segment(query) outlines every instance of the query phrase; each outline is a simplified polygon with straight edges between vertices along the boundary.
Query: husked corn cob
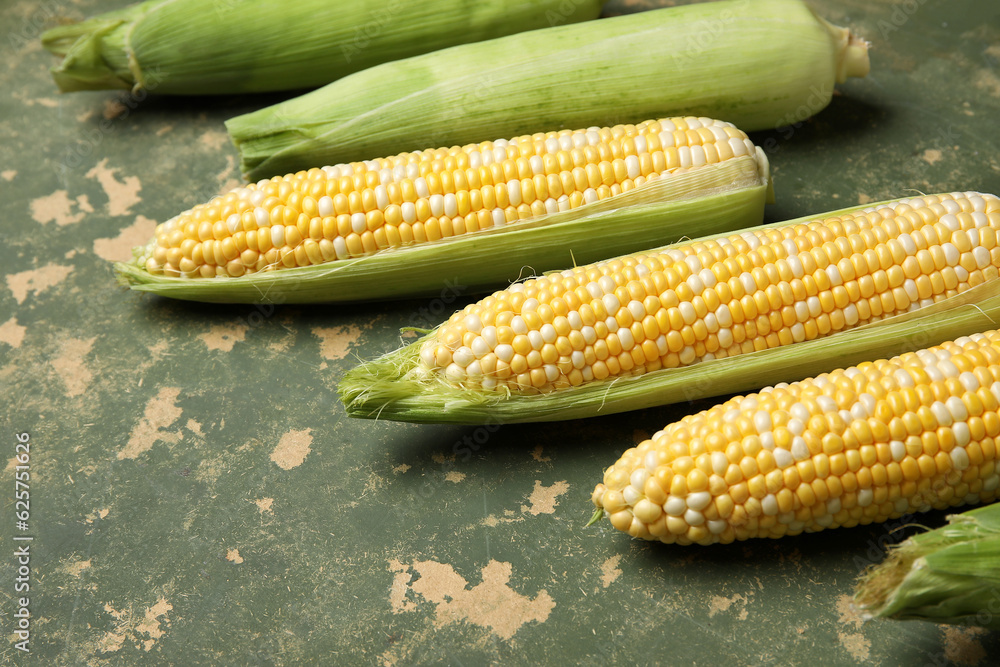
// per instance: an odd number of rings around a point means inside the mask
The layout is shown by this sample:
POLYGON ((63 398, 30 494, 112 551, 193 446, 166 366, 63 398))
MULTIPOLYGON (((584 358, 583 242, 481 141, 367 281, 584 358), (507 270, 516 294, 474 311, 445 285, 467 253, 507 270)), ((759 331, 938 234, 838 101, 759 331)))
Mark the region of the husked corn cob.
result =
MULTIPOLYGON (((337 292, 335 281, 352 268, 363 279, 364 259, 393 250, 388 260, 403 269, 410 252, 426 246, 429 252, 459 240, 487 244, 501 233, 524 232, 511 255, 490 261, 494 281, 515 279, 524 264, 539 260, 532 243, 549 228, 579 224, 587 227, 567 249, 561 236, 556 247, 562 264, 577 256, 607 252, 608 244, 639 244, 643 236, 635 225, 652 225, 655 239, 671 233, 669 216, 654 222, 647 218, 665 212, 669 200, 694 198, 702 190, 727 189, 734 192, 731 211, 712 223, 715 209, 709 206, 703 218, 711 224, 730 226, 759 216, 766 193, 766 161, 743 132, 726 122, 691 117, 649 121, 634 125, 542 133, 505 140, 400 154, 391 157, 313 169, 253 183, 197 206, 158 226, 151 242, 138 250, 132 264, 121 269, 139 282, 170 278, 216 286, 220 295, 231 294, 234 278, 309 268, 321 279, 331 279, 325 300, 363 299, 379 292, 378 275, 367 276, 371 285, 354 292, 337 292), (749 194, 750 209, 739 201, 741 194, 749 194), (631 226, 637 236, 608 241, 627 234, 631 226), (526 232, 537 225, 536 239, 526 232)), ((382 286, 383 296, 419 287, 411 278, 407 283, 382 286)), ((438 287, 444 277, 469 285, 464 275, 441 271, 428 285, 438 287)), ((308 285, 306 271, 291 278, 293 288, 308 285)), ((699 215, 685 207, 688 224, 699 225, 699 215)), ((244 284, 251 296, 274 291, 244 284)), ((461 243, 452 250, 452 261, 462 258, 461 243)), ((552 268, 553 261, 542 257, 541 268, 552 268)))
POLYGON ((997 442, 1000 432, 1000 331, 989 331, 889 359, 870 362, 734 398, 672 424, 624 454, 606 473, 591 497, 599 512, 607 512, 614 527, 635 537, 679 544, 725 543, 757 537, 776 537, 889 520, 910 513, 994 500, 1000 487, 997 442))
MULTIPOLYGON (((369 410, 383 418, 422 416, 421 399, 450 406, 483 404, 494 410, 518 395, 566 393, 564 409, 579 408, 585 397, 607 405, 615 384, 603 395, 585 396, 578 389, 607 387, 609 382, 690 366, 803 344, 844 331, 949 302, 969 290, 997 280, 1000 263, 1000 200, 990 195, 954 193, 884 203, 820 219, 800 221, 687 243, 562 271, 514 285, 466 307, 406 351, 348 374, 341 390, 353 415, 369 410)), ((536 403, 550 419, 560 402, 536 403)), ((520 414, 533 415, 530 400, 516 406, 520 414)), ((441 419, 448 413, 437 405, 426 414, 441 419)), ((671 398, 651 391, 663 403, 671 398)))
POLYGON ((461 144, 531 132, 537 127, 584 127, 670 116, 718 117, 749 131, 792 124, 820 111, 830 102, 835 83, 868 73, 867 43, 819 18, 800 0, 731 0, 668 8, 573 25, 562 25, 430 53, 373 67, 299 97, 228 120, 227 128, 241 155, 241 168, 248 179, 419 148, 432 136, 436 143, 461 144))
POLYGON ((58 86, 64 92, 110 88, 145 89, 161 94, 220 94, 297 89, 324 85, 340 77, 382 63, 464 43, 484 40, 551 25, 554 15, 566 24, 598 17, 601 0, 485 0, 471 5, 463 0, 424 0, 420 2, 371 3, 364 0, 299 0, 289 3, 260 0, 150 0, 74 23, 55 27, 41 35, 42 46, 65 59, 51 71, 58 86))

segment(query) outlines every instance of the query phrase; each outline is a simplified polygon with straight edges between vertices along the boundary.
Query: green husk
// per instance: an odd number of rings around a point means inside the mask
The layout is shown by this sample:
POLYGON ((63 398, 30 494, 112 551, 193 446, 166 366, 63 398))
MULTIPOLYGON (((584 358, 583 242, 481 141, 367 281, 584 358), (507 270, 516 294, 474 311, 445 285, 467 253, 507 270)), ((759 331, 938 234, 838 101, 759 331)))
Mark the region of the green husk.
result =
POLYGON ((426 0, 419 2, 370 3, 365 0, 300 0, 288 3, 263 0, 150 0, 121 10, 105 13, 78 23, 53 28, 42 35, 42 46, 65 59, 51 71, 62 92, 111 88, 144 89, 163 94, 222 94, 302 89, 319 86, 374 65, 472 41, 479 41, 552 25, 554 21, 569 23, 597 18, 603 0, 490 0, 474 3, 463 0, 426 0))
POLYGON ((953 624, 971 625, 1000 630, 1000 504, 992 504, 949 517, 948 525, 913 536, 893 549, 885 561, 869 569, 859 580, 854 601, 866 617, 920 620, 953 624))
POLYGON ((295 99, 230 119, 226 126, 241 155, 241 169, 251 181, 311 167, 419 149, 427 145, 459 145, 534 132, 539 128, 606 126, 668 116, 704 116, 728 121, 748 132, 800 122, 828 105, 836 82, 868 73, 866 43, 816 17, 800 0, 731 0, 655 10, 576 25, 560 26, 457 47, 382 65, 353 75, 295 99))
MULTIPOLYGON (((688 366, 590 383, 546 394, 522 395, 457 388, 419 372, 419 350, 423 341, 434 335, 434 331, 411 344, 350 370, 337 387, 348 414, 353 417, 429 423, 503 423, 553 421, 598 416, 756 389, 763 386, 797 380, 867 360, 889 357, 1000 326, 1000 280, 994 280, 932 305, 818 339, 727 358, 711 360, 688 366)), ((789 225, 838 215, 891 202, 881 202, 790 220, 780 225, 789 225)))
POLYGON ((759 224, 763 217, 763 207, 770 194, 769 166, 760 148, 754 157, 744 156, 654 180, 618 196, 574 209, 434 242, 394 248, 363 257, 292 269, 284 268, 250 274, 236 278, 183 278, 149 274, 141 261, 142 249, 136 249, 133 262, 114 264, 121 281, 133 289, 185 300, 238 303, 291 303, 340 302, 420 296, 456 295, 509 284, 524 274, 597 261, 611 255, 627 253, 693 233, 708 233, 759 224))

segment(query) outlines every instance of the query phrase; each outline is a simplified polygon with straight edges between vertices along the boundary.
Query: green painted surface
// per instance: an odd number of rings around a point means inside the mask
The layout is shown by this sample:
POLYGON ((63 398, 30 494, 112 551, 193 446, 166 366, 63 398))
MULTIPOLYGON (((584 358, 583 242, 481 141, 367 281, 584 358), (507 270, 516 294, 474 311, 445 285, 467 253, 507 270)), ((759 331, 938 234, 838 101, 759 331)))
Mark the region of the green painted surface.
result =
MULTIPOLYGON (((861 569, 909 531, 879 526, 700 550, 636 542, 604 525, 587 529, 590 490, 620 451, 704 402, 566 424, 486 427, 433 427, 348 420, 335 399, 336 382, 358 357, 373 357, 397 346, 400 326, 431 324, 472 295, 364 306, 255 308, 177 303, 125 291, 114 283, 108 260, 121 259, 162 220, 236 183, 235 154, 223 131, 222 120, 280 98, 137 99, 115 92, 59 95, 47 72, 52 60, 37 44, 38 25, 93 13, 122 3, 84 0, 76 3, 9 2, 1 8, 0 216, 0 385, 3 389, 0 547, 1 663, 38 665, 357 664, 766 664, 985 665, 1000 649, 1000 635, 923 623, 859 622, 845 604, 861 569), (15 650, 15 535, 30 536, 30 655, 15 650), (15 432, 30 433, 30 518, 27 532, 14 528, 15 432)), ((967 189, 1000 192, 1000 11, 991 1, 823 2, 822 14, 873 41, 871 76, 845 84, 829 108, 797 128, 753 135, 772 160, 778 202, 766 213, 772 221, 920 191, 967 189)), ((640 3, 614 2, 609 9, 639 10, 640 3)), ((920 517, 928 525, 941 525, 943 513, 920 517)))

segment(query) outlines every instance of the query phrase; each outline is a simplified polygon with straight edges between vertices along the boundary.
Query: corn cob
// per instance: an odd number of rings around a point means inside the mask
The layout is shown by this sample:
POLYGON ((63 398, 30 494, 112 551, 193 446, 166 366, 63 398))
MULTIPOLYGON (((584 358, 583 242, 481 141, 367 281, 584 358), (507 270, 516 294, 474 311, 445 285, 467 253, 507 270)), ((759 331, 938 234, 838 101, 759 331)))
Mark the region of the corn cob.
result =
POLYGON ((664 116, 707 116, 729 121, 747 131, 772 128, 800 121, 824 108, 831 99, 835 82, 867 74, 869 64, 865 42, 817 17, 800 0, 731 0, 644 12, 576 25, 556 27, 448 49, 375 67, 289 101, 231 119, 226 125, 241 154, 241 168, 250 180, 324 164, 417 149, 431 136, 434 143, 461 144, 525 133, 539 127, 579 127, 614 124, 664 116))
POLYGON ((922 620, 940 623, 971 625, 1000 630, 1000 503, 949 516, 948 525, 913 536, 892 550, 885 561, 866 572, 859 582, 854 601, 866 619, 873 617, 922 620))
POLYGON ((869 362, 790 384, 781 383, 746 396, 739 396, 672 424, 623 454, 604 474, 604 482, 595 488, 592 498, 600 513, 607 512, 614 527, 635 537, 679 544, 713 544, 759 537, 776 537, 884 521, 907 514, 993 500, 999 495, 1000 475, 996 438, 1000 433, 1000 331, 990 331, 884 360, 869 362))
POLYGON ((954 193, 893 201, 685 243, 531 279, 468 306, 417 342, 350 371, 340 384, 341 397, 352 416, 419 421, 533 421, 567 419, 660 405, 680 400, 759 387, 762 383, 799 378, 896 346, 900 337, 918 333, 937 342, 986 328, 999 302, 1000 200, 990 194, 954 193))
POLYGON ((117 268, 136 288, 181 298, 216 301, 254 301, 263 298, 285 301, 347 301, 439 291, 445 278, 471 289, 516 279, 524 265, 546 269, 599 258, 615 250, 627 252, 692 229, 717 230, 759 223, 769 184, 766 158, 737 127, 707 118, 676 118, 618 127, 556 132, 400 155, 389 158, 309 170, 248 185, 194 208, 159 226, 149 244, 137 250, 134 262, 117 268))
POLYGON ((598 17, 602 0, 519 0, 514 2, 486 1, 474 5, 462 0, 392 1, 380 9, 363 0, 300 0, 291 4, 262 0, 219 0, 207 6, 204 0, 150 0, 77 23, 53 28, 42 35, 42 46, 65 59, 51 71, 62 92, 110 88, 147 89, 162 94, 220 94, 300 89, 323 85, 344 76, 378 64, 468 42, 480 41, 552 25, 554 21, 570 23, 598 17))

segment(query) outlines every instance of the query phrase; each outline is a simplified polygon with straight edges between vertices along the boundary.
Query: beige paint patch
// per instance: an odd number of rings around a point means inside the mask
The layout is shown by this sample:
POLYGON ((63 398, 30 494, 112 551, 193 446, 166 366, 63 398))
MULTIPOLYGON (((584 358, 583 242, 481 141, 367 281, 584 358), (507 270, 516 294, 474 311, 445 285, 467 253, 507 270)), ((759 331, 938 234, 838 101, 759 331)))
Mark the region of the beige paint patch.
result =
POLYGON ((126 640, 130 639, 138 647, 142 647, 145 652, 149 652, 155 644, 165 633, 161 626, 163 624, 169 625, 169 620, 165 615, 174 608, 165 598, 160 597, 154 605, 145 609, 141 617, 129 611, 115 609, 109 603, 103 608, 117 621, 114 629, 105 634, 98 644, 99 651, 106 653, 116 652, 121 649, 126 640))
POLYGON ((847 594, 843 594, 838 596, 835 603, 837 612, 839 617, 838 622, 842 624, 850 624, 856 629, 860 628, 863 622, 863 618, 858 610, 854 605, 852 596, 847 594))
POLYGON ((528 499, 531 507, 522 505, 521 511, 534 515, 543 514, 553 514, 558 503, 558 497, 568 491, 570 485, 565 481, 556 482, 550 486, 543 486, 539 480, 535 480, 534 484, 534 488, 528 499))
POLYGON ((51 98, 44 97, 46 98, 35 98, 34 102, 38 104, 47 108, 58 108, 59 104, 58 100, 51 98))
POLYGON ((205 437, 201 427, 201 424, 193 419, 188 419, 185 425, 185 428, 192 433, 200 437, 205 437))
POLYGON ((237 342, 243 342, 249 329, 247 325, 243 324, 227 324, 223 325, 214 325, 210 327, 210 331, 199 335, 198 338, 204 342, 209 350, 216 350, 226 352, 230 352, 237 342))
POLYGON ((29 294, 38 294, 60 283, 73 271, 73 267, 50 263, 40 268, 7 275, 6 282, 15 299, 18 304, 23 303, 29 294))
POLYGON ((261 514, 273 514, 272 506, 275 498, 267 497, 252 501, 257 505, 258 509, 261 514))
POLYGON ((863 193, 858 193, 857 200, 859 205, 864 205, 869 203, 873 200, 871 197, 863 193))
POLYGON ((102 509, 97 512, 97 517, 102 520, 107 517, 110 511, 111 510, 104 508, 106 509, 102 509))
POLYGON ((450 471, 445 474, 445 480, 456 484, 462 482, 466 478, 466 474, 461 472, 455 471, 450 471))
POLYGON ((132 430, 127 444, 117 455, 118 460, 133 459, 152 448, 155 443, 159 441, 174 443, 179 442, 182 436, 182 431, 172 432, 165 430, 181 417, 182 409, 174 405, 182 389, 175 387, 164 387, 146 404, 144 416, 132 430))
POLYGON ((144 245, 153 237, 157 223, 139 214, 133 224, 125 228, 115 237, 109 238, 95 239, 93 246, 93 252, 99 257, 107 261, 128 261, 132 255, 131 251, 134 247, 144 245))
POLYGON ((13 180, 17 175, 17 170, 6 170, 0 171, 0 177, 9 182, 13 180))
POLYGON ((605 560, 601 567, 602 573, 601 579, 603 588, 608 588, 624 572, 618 567, 621 559, 621 555, 617 554, 605 560))
POLYGON ((113 120, 127 112, 128 107, 118 99, 110 98, 105 100, 102 111, 102 115, 105 120, 113 120))
POLYGON ((542 456, 543 449, 543 445, 537 445, 531 453, 532 458, 536 461, 541 462, 547 462, 551 461, 551 458, 547 456, 542 456))
POLYGON ((236 564, 241 564, 245 561, 241 556, 238 549, 228 549, 226 557, 227 560, 236 564))
POLYGON ((12 317, 0 326, 0 342, 4 343, 14 348, 19 348, 24 339, 27 328, 17 323, 16 317, 12 317))
POLYGON ((31 217, 40 224, 46 224, 53 221, 59 226, 64 226, 76 223, 83 219, 86 213, 94 212, 87 195, 79 195, 75 200, 70 199, 66 190, 57 190, 51 194, 34 199, 30 203, 31 217), (72 210, 76 208, 76 213, 72 210))
POLYGON ((86 177, 96 179, 100 184, 108 197, 108 214, 114 216, 127 215, 130 211, 131 207, 141 201, 138 194, 141 190, 141 183, 138 177, 128 175, 121 180, 116 179, 117 168, 107 168, 108 159, 105 158, 86 173, 86 177))
POLYGON ((394 572, 393 582, 390 586, 389 598, 390 608, 395 615, 406 611, 414 610, 417 606, 415 602, 406 599, 409 590, 408 585, 412 578, 411 574, 407 572, 407 566, 402 563, 397 559, 390 559, 389 566, 390 571, 394 572))
POLYGON ((988 69, 979 69, 973 77, 972 81, 975 86, 987 92, 994 97, 1000 97, 1000 77, 988 69))
POLYGON ((930 165, 934 164, 942 159, 942 154, 940 150, 934 149, 928 149, 923 152, 921 158, 930 165))
POLYGON ((91 567, 91 560, 88 560, 82 561, 77 561, 65 564, 60 569, 70 575, 79 578, 84 570, 91 567))
POLYGON ((289 470, 302 464, 311 450, 312 437, 310 427, 302 430, 293 430, 283 435, 270 457, 272 461, 284 470, 289 470))
POLYGON ((392 469, 395 474, 401 474, 406 472, 412 467, 408 464, 402 464, 397 466, 392 469))
POLYGON ((977 637, 986 633, 984 628, 967 628, 955 626, 946 626, 944 630, 944 646, 945 658, 952 664, 970 667, 976 667, 985 663, 987 653, 982 644, 977 637))
POLYGON ((435 626, 439 628, 464 621, 486 628, 501 639, 510 640, 522 626, 530 622, 544 623, 556 605, 545 589, 540 589, 533 599, 512 590, 508 584, 512 571, 510 563, 491 560, 482 570, 482 582, 471 588, 467 580, 456 572, 451 564, 429 561, 414 561, 411 567, 420 577, 410 584, 410 576, 405 571, 397 573, 390 591, 390 603, 396 613, 411 609, 407 604, 407 592, 420 597, 435 605, 435 626))
POLYGON ((62 380, 66 388, 66 396, 72 397, 84 394, 93 378, 93 373, 84 365, 84 357, 89 354, 97 338, 93 337, 89 339, 78 339, 70 338, 60 343, 60 356, 51 360, 50 364, 62 380))
POLYGON ((200 136, 199 141, 200 144, 212 150, 217 150, 228 143, 228 134, 222 130, 211 129, 206 131, 200 136))
POLYGON ((748 616, 748 612, 746 607, 748 603, 748 598, 741 594, 737 594, 729 598, 722 596, 712 596, 709 603, 709 619, 720 613, 728 612, 733 605, 737 605, 739 609, 734 611, 738 620, 746 620, 748 616))
POLYGON ((327 360, 339 360, 346 357, 350 348, 355 344, 363 332, 359 327, 352 325, 328 328, 313 328, 311 332, 320 339, 320 355, 327 360))
POLYGON ((838 639, 841 645, 856 661, 861 662, 867 661, 870 655, 870 642, 860 633, 838 632, 838 639))

